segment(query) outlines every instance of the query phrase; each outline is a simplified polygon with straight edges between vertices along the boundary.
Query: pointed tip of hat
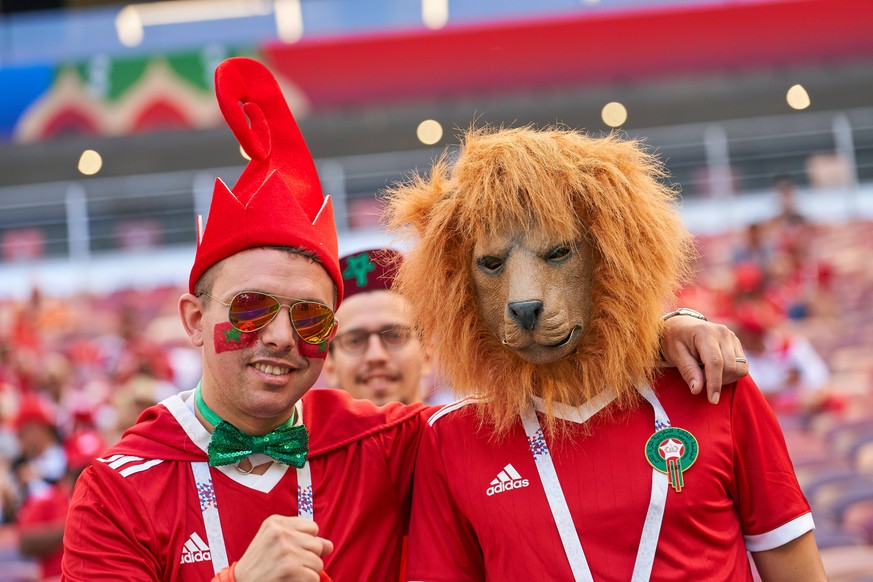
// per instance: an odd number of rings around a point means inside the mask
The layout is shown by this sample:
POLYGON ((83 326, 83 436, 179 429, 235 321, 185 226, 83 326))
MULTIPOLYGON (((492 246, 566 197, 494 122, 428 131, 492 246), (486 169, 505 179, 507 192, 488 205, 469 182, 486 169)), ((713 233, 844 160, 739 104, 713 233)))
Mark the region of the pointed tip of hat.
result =
POLYGON ((267 67, 258 61, 244 57, 233 57, 222 62, 217 68, 215 74, 216 95, 221 111, 239 143, 251 158, 233 189, 235 196, 243 203, 257 191, 273 170, 278 171, 289 184, 293 183, 299 203, 313 220, 323 203, 323 194, 313 159, 276 79, 267 67))
POLYGON ((222 113, 237 139, 251 158, 242 174, 231 190, 220 179, 216 181, 206 229, 202 231, 189 281, 189 289, 192 293, 196 282, 209 267, 240 251, 261 246, 285 246, 302 248, 315 254, 335 283, 340 299, 343 287, 338 265, 337 237, 331 202, 323 194, 313 159, 277 82, 266 66, 250 58, 234 57, 221 63, 215 72, 216 94, 222 113))

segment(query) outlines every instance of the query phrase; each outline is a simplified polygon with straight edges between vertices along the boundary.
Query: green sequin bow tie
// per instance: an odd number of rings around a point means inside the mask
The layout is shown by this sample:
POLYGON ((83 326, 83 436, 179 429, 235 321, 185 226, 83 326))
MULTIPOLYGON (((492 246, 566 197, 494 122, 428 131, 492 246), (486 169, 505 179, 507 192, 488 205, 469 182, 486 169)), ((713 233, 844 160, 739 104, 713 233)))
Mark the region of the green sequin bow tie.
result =
POLYGON ((214 428, 208 447, 208 461, 210 466, 221 466, 238 462, 250 455, 256 453, 264 454, 281 463, 298 468, 302 468, 307 459, 309 439, 308 431, 304 425, 294 426, 296 410, 290 419, 270 433, 262 436, 250 436, 233 425, 223 420, 204 403, 199 384, 195 392, 195 403, 199 412, 214 428))

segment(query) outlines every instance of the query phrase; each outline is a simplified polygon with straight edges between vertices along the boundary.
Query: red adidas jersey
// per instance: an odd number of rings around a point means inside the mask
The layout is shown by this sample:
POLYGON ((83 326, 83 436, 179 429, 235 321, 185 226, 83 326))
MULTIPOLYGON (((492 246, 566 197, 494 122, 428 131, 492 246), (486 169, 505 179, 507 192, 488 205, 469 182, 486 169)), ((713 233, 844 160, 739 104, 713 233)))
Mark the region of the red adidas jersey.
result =
MULTIPOLYGON (((207 460, 205 452, 210 436, 194 416, 190 392, 172 398, 145 412, 136 426, 82 475, 75 490, 64 539, 63 579, 72 581, 121 580, 210 581, 214 571, 202 506, 216 506, 229 563, 239 559, 265 519, 272 514, 298 515, 297 471, 275 462, 264 475, 243 474, 231 466, 208 469, 213 488, 205 495, 196 486, 191 464, 207 460)), ((352 400, 346 393, 334 390, 312 390, 301 400, 302 417, 310 433, 310 464, 314 521, 319 525, 319 535, 334 541, 335 551, 325 558, 325 571, 335 580, 395 580, 399 577, 402 543, 408 521, 412 471, 426 408, 391 404, 378 408, 369 402, 352 400)))
MULTIPOLYGON (((699 454, 695 463, 685 472, 682 492, 669 488, 650 579, 659 581, 716 580, 752 580, 746 552, 777 548, 813 528, 810 510, 797 482, 779 426, 758 389, 750 379, 723 388, 720 404, 713 406, 703 398, 690 397, 678 372, 668 371, 653 388, 673 427, 684 428, 697 438, 699 454)), ((504 440, 496 441, 487 428, 479 429, 473 405, 461 402, 434 413, 420 445, 410 529, 408 580, 432 581, 503 580, 573 580, 572 574, 532 453, 536 441, 530 443, 520 422, 504 440)), ((576 429, 574 438, 547 444, 576 531, 595 581, 630 581, 652 490, 652 470, 645 453, 646 443, 655 431, 653 407, 643 400, 630 412, 617 411, 614 406, 586 411, 588 434, 576 429)))

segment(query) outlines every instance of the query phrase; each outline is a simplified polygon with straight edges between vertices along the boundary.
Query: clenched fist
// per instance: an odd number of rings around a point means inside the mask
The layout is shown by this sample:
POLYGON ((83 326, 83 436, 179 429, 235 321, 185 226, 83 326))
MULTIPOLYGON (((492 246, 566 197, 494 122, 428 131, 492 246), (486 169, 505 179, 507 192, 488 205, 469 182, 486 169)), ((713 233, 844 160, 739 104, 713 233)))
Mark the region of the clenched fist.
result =
POLYGON ((318 526, 313 522, 303 518, 272 515, 263 522, 258 532, 244 554, 236 564, 234 574, 236 582, 306 581, 318 582, 323 568, 322 558, 333 551, 333 543, 326 539, 318 537, 318 526))

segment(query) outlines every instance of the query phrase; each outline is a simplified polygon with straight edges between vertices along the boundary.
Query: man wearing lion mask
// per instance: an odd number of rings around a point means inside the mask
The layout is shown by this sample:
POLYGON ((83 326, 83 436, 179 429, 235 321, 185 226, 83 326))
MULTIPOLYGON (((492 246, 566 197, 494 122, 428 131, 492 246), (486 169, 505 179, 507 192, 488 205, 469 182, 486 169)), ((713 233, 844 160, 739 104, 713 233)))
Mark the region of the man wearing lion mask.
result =
POLYGON ((662 310, 687 275, 692 243, 674 206, 675 193, 660 182, 664 176, 657 160, 635 143, 611 137, 593 139, 571 130, 470 130, 454 165, 444 156, 427 178, 418 176, 392 189, 389 221, 418 239, 398 272, 395 288, 407 298, 423 332, 434 339, 440 366, 459 394, 475 394, 432 415, 419 449, 410 535, 408 580, 753 580, 746 551, 750 551, 764 580, 824 580, 809 505, 800 490, 777 421, 751 379, 723 387, 719 406, 688 397, 678 372, 657 367, 662 310))

